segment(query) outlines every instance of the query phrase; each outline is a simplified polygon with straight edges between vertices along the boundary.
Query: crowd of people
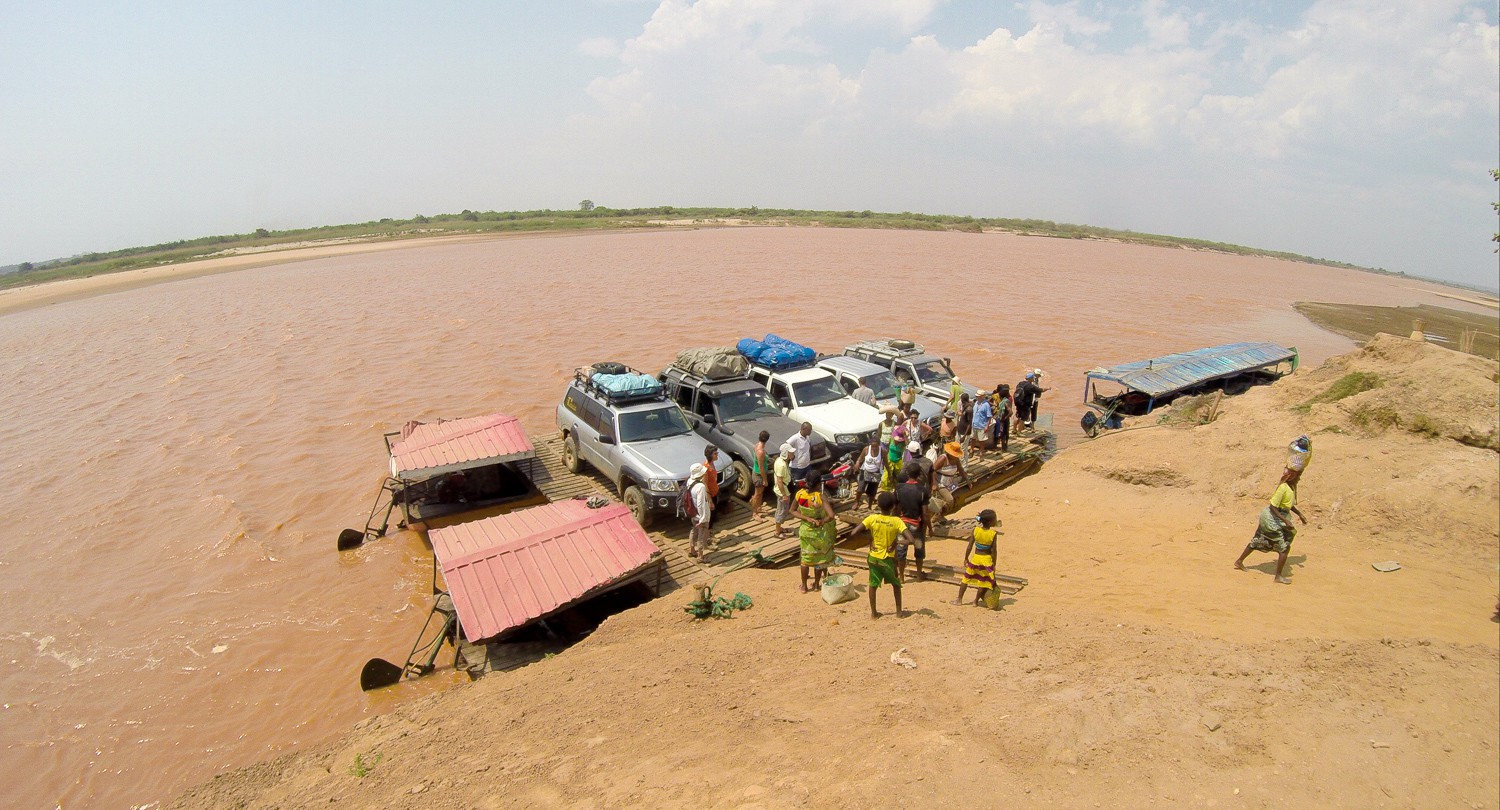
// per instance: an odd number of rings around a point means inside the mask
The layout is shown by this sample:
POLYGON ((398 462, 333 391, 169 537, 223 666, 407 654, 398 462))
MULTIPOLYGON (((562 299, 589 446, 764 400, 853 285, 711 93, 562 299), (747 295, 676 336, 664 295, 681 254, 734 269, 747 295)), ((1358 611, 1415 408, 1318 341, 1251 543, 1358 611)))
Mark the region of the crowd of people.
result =
MULTIPOLYGON (((935 426, 921 419, 915 407, 916 391, 908 386, 894 402, 881 407, 883 419, 877 432, 851 463, 855 509, 875 510, 856 526, 855 534, 869 533, 869 597, 872 616, 877 616, 876 591, 885 584, 894 588, 897 613, 901 612, 900 586, 911 565, 913 580, 925 580, 926 540, 932 527, 946 522, 955 509, 958 490, 971 482, 964 460, 981 461, 991 449, 1007 453, 1011 434, 1034 430, 1044 374, 1036 368, 1014 387, 1000 383, 990 392, 971 397, 959 379, 954 380, 943 413, 935 426)), ((821 475, 811 475, 811 424, 803 422, 798 432, 770 456, 767 431, 760 433, 750 465, 752 518, 766 520, 767 489, 774 500, 776 538, 785 538, 787 522, 794 522, 800 546, 800 586, 803 592, 817 591, 833 559, 839 526, 821 475)), ((700 560, 712 544, 710 528, 717 487, 714 461, 718 451, 711 445, 705 448, 705 462, 692 466, 684 499, 691 525, 689 556, 700 560)), ((974 587, 976 604, 994 589, 995 538, 999 521, 991 510, 982 511, 965 555, 964 589, 974 587)), ((861 397, 855 397, 874 405, 873 395, 861 397)))
MULTIPOLYGON (((1035 368, 1014 389, 1002 383, 987 394, 971 397, 956 378, 937 427, 920 420, 910 396, 883 407, 881 428, 851 463, 855 510, 874 510, 856 525, 852 537, 868 536, 869 604, 872 618, 878 617, 877 592, 882 586, 892 586, 897 616, 902 614, 901 586, 910 563, 915 581, 925 580, 926 540, 932 527, 947 521, 956 506, 956 491, 971 482, 964 461, 982 459, 991 448, 1007 452, 1011 429, 1024 433, 1035 428, 1044 372, 1035 368)), ((798 433, 781 446, 773 459, 767 456, 769 433, 761 432, 752 464, 752 516, 765 520, 766 489, 774 496, 776 537, 785 538, 785 523, 795 520, 800 548, 800 587, 803 592, 817 591, 834 557, 838 523, 821 475, 811 475, 811 425, 803 422, 798 433)), ((1291 584, 1284 571, 1296 530, 1291 517, 1308 522, 1296 505, 1296 489, 1312 457, 1310 437, 1303 435, 1290 443, 1285 468, 1253 535, 1234 565, 1239 570, 1251 552, 1276 552, 1275 583, 1291 584)), ((967 590, 974 589, 974 605, 994 601, 999 518, 992 509, 980 511, 963 555, 963 572, 955 604, 962 604, 967 590)), ((690 556, 700 559, 711 543, 709 528, 717 486, 714 464, 717 448, 705 448, 705 463, 693 465, 688 484, 693 508, 690 556)))

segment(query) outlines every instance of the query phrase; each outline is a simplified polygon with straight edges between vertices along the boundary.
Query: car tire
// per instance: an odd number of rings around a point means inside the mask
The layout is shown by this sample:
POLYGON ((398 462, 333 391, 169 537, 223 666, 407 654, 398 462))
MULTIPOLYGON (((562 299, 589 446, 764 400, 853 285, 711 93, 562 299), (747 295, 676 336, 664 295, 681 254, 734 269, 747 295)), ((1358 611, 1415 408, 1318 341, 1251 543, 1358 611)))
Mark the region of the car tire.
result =
POLYGON ((743 462, 735 460, 731 466, 737 476, 733 493, 735 497, 748 501, 753 493, 753 486, 750 468, 743 462))
POLYGON ((625 504, 642 528, 649 528, 653 515, 649 508, 646 495, 635 485, 627 485, 624 490, 622 497, 625 504))
POLYGON ((564 438, 561 454, 562 461, 565 467, 570 472, 576 474, 582 472, 582 462, 579 454, 576 434, 568 434, 564 438))

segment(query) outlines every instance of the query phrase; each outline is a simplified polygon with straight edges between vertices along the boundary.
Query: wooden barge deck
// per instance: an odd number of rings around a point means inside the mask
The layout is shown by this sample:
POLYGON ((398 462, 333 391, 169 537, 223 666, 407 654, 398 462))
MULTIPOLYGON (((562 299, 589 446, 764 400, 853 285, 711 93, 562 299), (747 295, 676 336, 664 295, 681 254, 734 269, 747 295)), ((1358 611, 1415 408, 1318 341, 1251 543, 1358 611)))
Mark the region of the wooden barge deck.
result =
MULTIPOLYGON (((795 564, 800 549, 792 522, 787 522, 787 538, 776 539, 774 523, 770 519, 754 520, 747 503, 733 498, 729 510, 714 519, 713 532, 715 547, 701 564, 688 558, 688 526, 684 520, 660 519, 649 533, 664 553, 666 564, 660 592, 668 592, 720 574, 757 550, 774 565, 795 564)), ((1038 471, 1046 450, 1052 446, 1052 433, 1040 432, 1032 436, 1016 438, 1009 453, 992 452, 988 458, 969 465, 970 483, 956 492, 959 509, 983 495, 1038 471)), ((578 474, 569 473, 561 462, 561 440, 557 435, 534 441, 537 453, 530 471, 539 488, 551 499, 597 496, 617 500, 608 482, 591 470, 578 474)), ((834 507, 839 519, 839 537, 845 538, 869 512, 852 510, 850 500, 835 500, 834 507)), ((966 524, 956 521, 947 529, 957 531, 966 524)), ((853 563, 854 554, 845 554, 845 560, 853 563)), ((944 529, 939 527, 934 533, 941 537, 944 529)), ((1014 578, 1024 587, 1025 580, 1014 578)))
MULTIPOLYGON (((684 520, 662 519, 648 534, 663 553, 659 560, 619 584, 640 581, 658 596, 711 581, 757 551, 775 567, 796 564, 800 549, 793 523, 787 522, 787 537, 777 540, 771 519, 754 520, 748 503, 732 498, 730 508, 713 522, 714 548, 701 563, 688 558, 688 526, 684 520)), ((532 438, 536 457, 517 463, 550 501, 594 497, 618 501, 609 483, 591 469, 577 475, 568 471, 561 460, 562 438, 551 435, 539 440, 532 438)), ((956 493, 960 508, 982 495, 1037 471, 1054 438, 1049 432, 1041 432, 1033 436, 1015 438, 1012 452, 998 453, 969 466, 970 483, 956 493)), ((465 668, 473 678, 490 672, 513 670, 569 646, 559 638, 479 644, 463 643, 460 650, 465 668)), ((935 529, 928 543, 926 566, 928 579, 957 585, 961 573, 962 557, 973 521, 970 517, 935 529)), ((855 525, 870 512, 852 509, 850 500, 835 500, 834 507, 839 519, 840 555, 843 565, 866 568, 864 553, 844 546, 855 525)), ((1003 594, 1012 595, 1028 584, 1025 579, 997 573, 997 587, 1003 594)))

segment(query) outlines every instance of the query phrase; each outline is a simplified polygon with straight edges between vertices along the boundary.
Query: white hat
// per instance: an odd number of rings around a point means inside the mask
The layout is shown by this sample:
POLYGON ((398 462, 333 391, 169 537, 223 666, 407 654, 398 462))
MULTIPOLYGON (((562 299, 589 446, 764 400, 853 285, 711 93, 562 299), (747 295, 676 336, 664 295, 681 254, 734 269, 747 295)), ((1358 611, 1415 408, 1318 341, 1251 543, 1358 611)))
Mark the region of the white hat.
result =
POLYGON ((788 443, 783 443, 780 447, 780 455, 785 456, 791 456, 795 454, 795 449, 788 443))
POLYGON ((921 451, 921 443, 917 440, 911 440, 906 446, 906 451, 913 454, 919 454, 921 451))
POLYGON ((1038 368, 1033 369, 1033 374, 1039 379, 1044 376, 1044 372, 1038 368))
POLYGON ((690 469, 689 480, 691 482, 701 480, 705 475, 707 470, 705 465, 701 463, 694 463, 690 469))

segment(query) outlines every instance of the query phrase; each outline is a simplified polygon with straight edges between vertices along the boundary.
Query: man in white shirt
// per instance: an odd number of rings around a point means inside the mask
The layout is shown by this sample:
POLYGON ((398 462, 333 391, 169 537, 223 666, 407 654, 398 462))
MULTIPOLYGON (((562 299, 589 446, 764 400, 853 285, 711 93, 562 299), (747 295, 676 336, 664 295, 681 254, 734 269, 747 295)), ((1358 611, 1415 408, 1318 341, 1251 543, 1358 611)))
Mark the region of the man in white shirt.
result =
POLYGON ((696 514, 692 518, 690 533, 690 546, 689 557, 700 561, 711 543, 710 522, 713 502, 704 479, 708 468, 704 464, 696 463, 691 467, 688 481, 689 493, 696 514))
POLYGON ((800 427, 799 433, 791 437, 787 442, 793 449, 794 453, 790 465, 793 481, 805 480, 811 466, 811 453, 812 443, 810 438, 812 430, 810 423, 804 421, 800 427))

